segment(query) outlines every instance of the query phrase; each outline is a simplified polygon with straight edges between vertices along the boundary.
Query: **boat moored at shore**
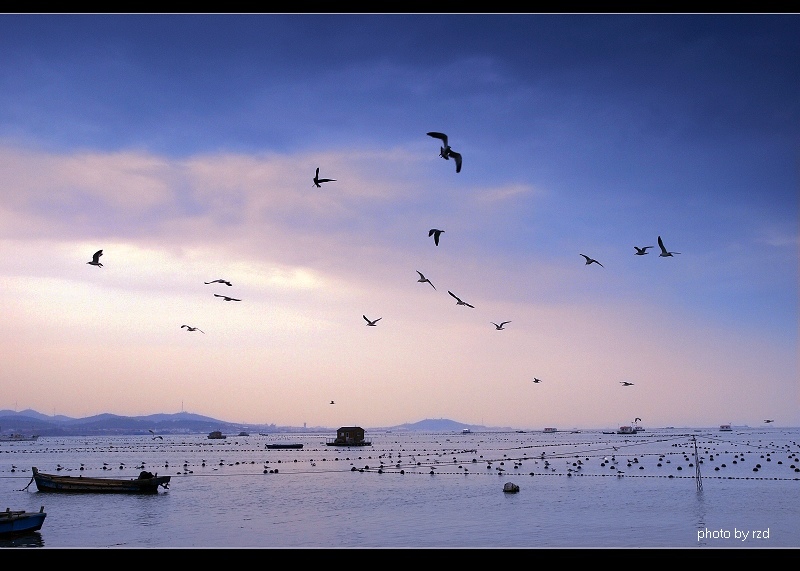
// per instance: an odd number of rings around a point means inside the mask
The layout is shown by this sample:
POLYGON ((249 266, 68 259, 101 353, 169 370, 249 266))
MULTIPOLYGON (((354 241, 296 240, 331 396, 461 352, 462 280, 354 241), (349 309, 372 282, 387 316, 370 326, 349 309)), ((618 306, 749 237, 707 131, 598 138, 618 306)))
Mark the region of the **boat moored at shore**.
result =
POLYGON ((171 476, 159 476, 146 471, 140 472, 139 477, 134 479, 121 479, 86 477, 80 476, 76 477, 47 474, 39 472, 37 467, 32 467, 33 479, 39 492, 74 493, 116 493, 139 494, 157 494, 159 487, 168 489, 171 476))
POLYGON ((24 510, 14 511, 7 507, 4 512, 0 512, 0 537, 12 537, 37 531, 41 529, 47 514, 44 511, 44 506, 41 506, 39 512, 28 512, 24 510))

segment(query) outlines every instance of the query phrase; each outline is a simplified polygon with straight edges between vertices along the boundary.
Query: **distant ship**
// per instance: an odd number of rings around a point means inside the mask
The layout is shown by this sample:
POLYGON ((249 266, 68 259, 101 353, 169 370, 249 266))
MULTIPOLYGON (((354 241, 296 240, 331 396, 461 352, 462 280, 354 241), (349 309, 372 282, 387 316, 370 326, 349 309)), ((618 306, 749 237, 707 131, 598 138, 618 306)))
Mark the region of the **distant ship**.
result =
POLYGON ((465 428, 463 429, 462 430, 462 434, 467 434, 471 433, 471 430, 469 428, 465 428))
POLYGON ((719 430, 722 431, 732 431, 732 428, 730 424, 722 424, 724 425, 720 425, 719 430))
POLYGON ((40 437, 38 435, 34 435, 26 436, 21 434, 15 433, 7 434, 0 435, 0 442, 16 442, 35 441, 40 437))

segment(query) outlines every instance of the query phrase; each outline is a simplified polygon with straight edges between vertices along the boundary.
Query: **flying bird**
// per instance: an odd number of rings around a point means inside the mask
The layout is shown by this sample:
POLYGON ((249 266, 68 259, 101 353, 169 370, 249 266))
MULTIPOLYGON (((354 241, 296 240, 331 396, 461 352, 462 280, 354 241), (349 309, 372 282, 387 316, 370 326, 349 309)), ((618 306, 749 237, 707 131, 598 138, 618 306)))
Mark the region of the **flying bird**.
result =
POLYGON ((103 254, 103 250, 101 249, 94 253, 93 257, 91 261, 87 262, 87 264, 102 267, 103 265, 100 261, 99 263, 99 259, 103 254))
POLYGON ((426 282, 430 284, 433 288, 433 289, 437 289, 435 287, 430 280, 425 277, 422 273, 417 270, 417 274, 418 273, 420 277, 417 281, 420 282, 426 282))
POLYGON ((653 246, 649 246, 641 247, 634 246, 635 250, 636 250, 635 255, 644 255, 648 254, 647 249, 652 248, 653 248, 653 246))
POLYGON ((224 299, 224 301, 240 301, 242 300, 238 299, 222 295, 218 294, 215 293, 214 295, 215 297, 219 297, 224 299))
POLYGON ((456 299, 457 303, 457 305, 463 305, 472 308, 474 308, 474 306, 470 304, 463 301, 450 291, 447 292, 452 296, 452 297, 456 299))
POLYGON ((380 317, 374 320, 372 320, 368 319, 365 315, 361 316, 367 321, 367 326, 375 326, 377 325, 377 321, 381 320, 383 318, 380 317))
POLYGON ((512 321, 504 321, 499 324, 493 322, 489 322, 491 323, 495 326, 497 330, 502 330, 504 329, 504 325, 511 322, 512 321))
POLYGON ((187 325, 182 325, 181 328, 186 328, 188 332, 199 331, 202 333, 204 333, 205 332, 196 327, 194 327, 187 325))
POLYGON ((319 176, 319 169, 317 166, 315 176, 313 179, 314 185, 319 188, 321 188, 321 183, 327 182, 336 181, 336 179, 326 179, 328 178, 320 179, 319 176))
POLYGON ((461 171, 462 159, 461 154, 452 150, 448 143, 448 138, 446 134, 439 132, 428 132, 427 135, 441 140, 443 145, 440 148, 440 156, 446 160, 448 160, 452 157, 455 161, 457 174, 461 171))
POLYGON ((537 384, 543 382, 540 379, 536 378, 534 378, 532 382, 537 384))
POLYGON ((630 386, 634 385, 634 383, 622 381, 620 383, 624 386, 630 386))
POLYGON ((641 421, 642 419, 638 417, 636 417, 634 421, 634 422, 641 421))
POLYGON ((164 440, 162 439, 164 438, 160 435, 156 435, 154 431, 152 429, 148 429, 151 434, 152 432, 153 436, 153 440, 158 439, 164 440))
POLYGON ((439 245, 439 241, 441 233, 446 232, 443 230, 433 228, 435 229, 429 229, 429 237, 433 236, 435 244, 437 247, 439 245))
POLYGON ((586 259, 585 265, 589 265, 593 263, 595 263, 601 266, 602 267, 604 267, 601 263, 596 260, 589 257, 583 254, 579 254, 582 256, 586 259))
POLYGON ((670 252, 666 249, 660 236, 658 236, 658 244, 661 250, 659 257, 672 257, 674 253, 675 254, 681 254, 678 252, 670 252))
POLYGON ((335 404, 335 403, 332 399, 330 402, 331 405, 335 404))
POLYGON ((208 282, 204 282, 206 285, 215 283, 219 283, 224 284, 228 286, 232 286, 232 282, 222 279, 218 279, 208 282))
POLYGON ((774 422, 774 419, 765 419, 764 422, 766 423, 770 423, 774 422))

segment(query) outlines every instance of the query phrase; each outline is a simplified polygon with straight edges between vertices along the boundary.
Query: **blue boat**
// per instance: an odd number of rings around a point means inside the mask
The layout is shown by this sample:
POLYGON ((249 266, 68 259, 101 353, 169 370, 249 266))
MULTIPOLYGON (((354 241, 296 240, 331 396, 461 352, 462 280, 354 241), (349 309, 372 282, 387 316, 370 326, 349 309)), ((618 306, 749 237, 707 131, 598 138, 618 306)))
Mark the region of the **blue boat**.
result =
POLYGON ((6 537, 20 535, 40 530, 47 515, 44 511, 44 506, 42 506, 39 512, 28 512, 23 510, 17 511, 13 511, 9 508, 0 513, 0 537, 6 537))

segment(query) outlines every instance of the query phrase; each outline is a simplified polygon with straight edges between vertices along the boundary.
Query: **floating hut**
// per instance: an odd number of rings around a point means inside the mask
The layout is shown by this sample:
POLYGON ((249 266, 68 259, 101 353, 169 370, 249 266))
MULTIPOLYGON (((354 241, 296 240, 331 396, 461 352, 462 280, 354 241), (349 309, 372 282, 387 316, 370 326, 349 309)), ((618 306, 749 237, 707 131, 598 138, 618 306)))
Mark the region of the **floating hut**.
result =
POLYGON ((371 442, 365 440, 365 432, 363 428, 356 426, 347 426, 341 427, 337 430, 337 435, 335 439, 330 439, 325 443, 329 446, 371 446, 371 442))

